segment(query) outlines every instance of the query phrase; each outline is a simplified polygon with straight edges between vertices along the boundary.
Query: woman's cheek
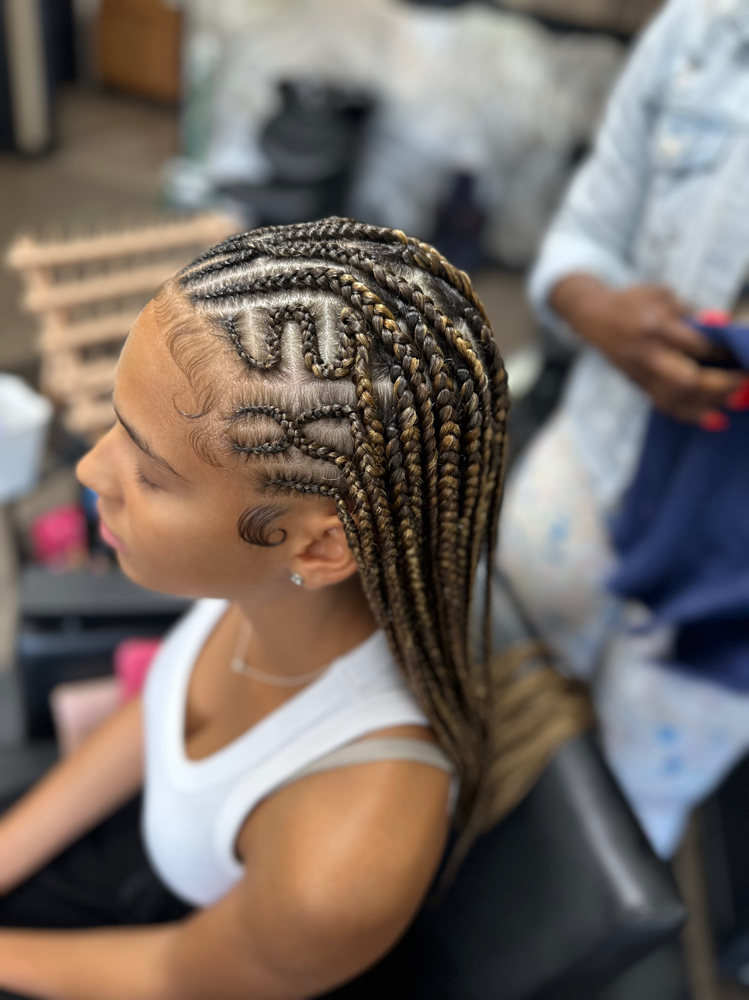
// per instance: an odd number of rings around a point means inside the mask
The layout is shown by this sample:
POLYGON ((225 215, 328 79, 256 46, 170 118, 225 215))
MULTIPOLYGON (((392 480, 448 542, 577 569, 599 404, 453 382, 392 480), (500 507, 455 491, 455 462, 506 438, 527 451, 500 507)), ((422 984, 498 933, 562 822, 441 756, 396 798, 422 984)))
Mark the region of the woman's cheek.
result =
POLYGON ((127 498, 128 551, 120 556, 121 569, 136 582, 148 588, 189 597, 224 596, 223 587, 245 566, 237 550, 243 547, 231 510, 216 510, 218 503, 200 504, 192 497, 184 497, 164 491, 151 491, 127 498), (242 567, 234 566, 237 561, 242 562, 242 567))
POLYGON ((156 491, 149 491, 149 495, 137 495, 129 497, 126 505, 127 515, 127 535, 125 539, 128 549, 127 555, 134 564, 159 565, 166 557, 170 562, 178 555, 190 537, 190 531, 180 529, 177 513, 165 499, 155 495, 156 491))
POLYGON ((204 516, 180 503, 166 500, 159 503, 157 510, 152 510, 148 519, 142 519, 138 547, 150 564, 181 573, 189 574, 191 578, 204 571, 206 565, 214 564, 225 553, 226 545, 225 532, 219 531, 212 518, 204 516))
POLYGON ((189 597, 203 596, 200 567, 201 559, 194 546, 186 546, 184 538, 176 537, 164 532, 144 533, 135 545, 127 551, 119 554, 118 559, 122 570, 136 583, 149 589, 189 597))

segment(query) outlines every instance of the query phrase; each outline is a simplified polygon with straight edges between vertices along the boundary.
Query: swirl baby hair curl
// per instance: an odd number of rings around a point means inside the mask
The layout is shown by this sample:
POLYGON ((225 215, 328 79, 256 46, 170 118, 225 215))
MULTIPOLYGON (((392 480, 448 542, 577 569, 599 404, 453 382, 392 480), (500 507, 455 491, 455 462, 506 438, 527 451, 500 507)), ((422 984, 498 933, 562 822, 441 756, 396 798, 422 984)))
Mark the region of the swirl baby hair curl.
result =
POLYGON ((587 705, 552 669, 522 670, 526 657, 492 655, 489 638, 490 583, 483 594, 485 634, 480 656, 469 638, 470 609, 479 558, 494 552, 502 485, 508 403, 507 376, 485 312, 468 279, 433 248, 401 233, 337 217, 314 223, 262 229, 234 237, 209 250, 167 284, 157 304, 176 295, 182 303, 179 322, 170 321, 169 348, 201 400, 199 413, 192 414, 194 443, 209 462, 234 454, 251 464, 269 504, 247 511, 239 524, 243 538, 254 544, 283 544, 284 533, 274 525, 285 493, 296 492, 333 500, 358 565, 364 592, 404 675, 432 723, 439 742, 455 762, 460 778, 458 814, 464 825, 465 845, 521 799, 558 745, 587 724, 587 705))

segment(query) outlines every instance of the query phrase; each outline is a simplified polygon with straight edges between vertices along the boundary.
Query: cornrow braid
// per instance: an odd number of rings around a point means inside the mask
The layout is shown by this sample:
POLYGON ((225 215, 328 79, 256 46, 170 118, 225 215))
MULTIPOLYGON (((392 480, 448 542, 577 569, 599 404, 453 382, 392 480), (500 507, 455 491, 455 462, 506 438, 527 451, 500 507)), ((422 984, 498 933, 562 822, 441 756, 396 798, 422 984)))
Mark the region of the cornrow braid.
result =
MULTIPOLYGON (((406 679, 427 713, 440 743, 453 759, 460 775, 459 815, 465 823, 466 842, 510 808, 531 784, 556 746, 587 722, 587 709, 548 667, 524 677, 520 661, 495 657, 490 646, 491 572, 483 596, 485 634, 481 655, 475 655, 470 629, 470 608, 480 557, 493 555, 501 497, 509 400, 505 370, 485 312, 468 279, 432 247, 401 232, 334 217, 318 222, 264 228, 232 237, 201 255, 166 286, 223 339, 230 392, 220 426, 229 449, 255 466, 269 492, 306 494, 333 499, 357 564, 365 594, 406 679)), ((273 521, 262 515, 245 523, 243 537, 258 545, 273 521)), ((176 337, 170 346, 176 357, 181 340, 176 337)))

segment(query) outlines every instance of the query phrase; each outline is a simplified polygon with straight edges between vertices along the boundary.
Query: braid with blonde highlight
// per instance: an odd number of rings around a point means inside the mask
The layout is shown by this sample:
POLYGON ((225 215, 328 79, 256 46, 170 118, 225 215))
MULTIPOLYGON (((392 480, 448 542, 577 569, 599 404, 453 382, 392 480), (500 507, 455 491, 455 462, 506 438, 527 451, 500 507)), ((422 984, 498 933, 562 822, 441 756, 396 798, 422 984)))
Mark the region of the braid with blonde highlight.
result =
MULTIPOLYGON (((496 541, 507 434, 508 393, 506 373, 485 312, 466 275, 449 264, 435 249, 398 231, 332 217, 318 222, 267 228, 230 238, 201 255, 167 286, 215 331, 238 389, 221 393, 221 421, 226 447, 256 467, 269 494, 299 493, 332 499, 357 562, 365 595, 405 678, 427 714, 441 745, 454 761, 461 779, 458 812, 470 839, 518 802, 559 744, 587 723, 587 707, 549 667, 524 673, 520 661, 493 656, 490 645, 491 572, 483 595, 485 631, 482 655, 475 655, 470 635, 470 609, 479 560, 492 557, 496 541)), ((242 535, 255 544, 282 544, 262 535, 273 523, 267 511, 264 521, 248 519, 242 535)), ((185 331, 169 343, 176 358, 185 331)))

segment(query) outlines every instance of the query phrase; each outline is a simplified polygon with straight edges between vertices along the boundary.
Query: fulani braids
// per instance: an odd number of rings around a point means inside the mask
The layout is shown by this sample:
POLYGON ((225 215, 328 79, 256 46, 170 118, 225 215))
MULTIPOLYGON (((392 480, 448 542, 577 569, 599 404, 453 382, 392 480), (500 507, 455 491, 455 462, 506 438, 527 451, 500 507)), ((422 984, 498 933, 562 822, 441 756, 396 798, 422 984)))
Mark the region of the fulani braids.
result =
MULTIPOLYGON (((506 373, 483 308, 468 279, 433 248, 401 233, 337 217, 315 223, 260 229, 219 243, 179 274, 172 284, 193 311, 209 321, 234 372, 220 404, 226 446, 254 464, 271 496, 289 491, 327 496, 335 501, 370 605, 409 684, 429 716, 440 743, 455 761, 461 778, 459 813, 475 833, 518 800, 554 746, 580 723, 574 711, 560 723, 552 708, 564 697, 563 683, 544 670, 520 681, 491 655, 488 639, 489 586, 483 596, 487 624, 484 655, 471 655, 469 611, 479 558, 494 551, 502 485, 508 403, 506 373)), ((272 533, 273 507, 255 516, 249 511, 242 534, 257 544, 280 544, 284 535, 272 533)), ((183 334, 172 339, 171 348, 177 359, 183 334)))

